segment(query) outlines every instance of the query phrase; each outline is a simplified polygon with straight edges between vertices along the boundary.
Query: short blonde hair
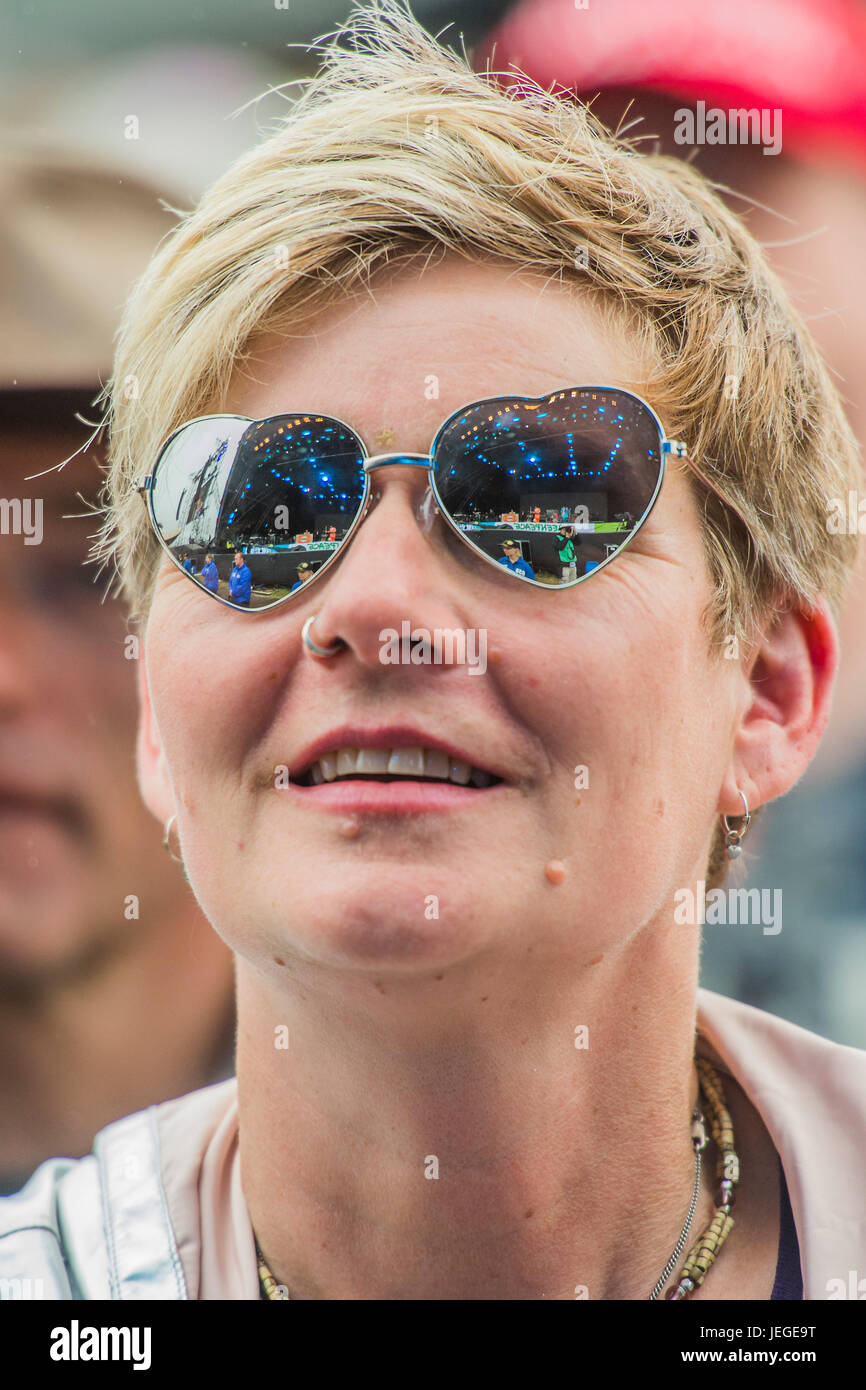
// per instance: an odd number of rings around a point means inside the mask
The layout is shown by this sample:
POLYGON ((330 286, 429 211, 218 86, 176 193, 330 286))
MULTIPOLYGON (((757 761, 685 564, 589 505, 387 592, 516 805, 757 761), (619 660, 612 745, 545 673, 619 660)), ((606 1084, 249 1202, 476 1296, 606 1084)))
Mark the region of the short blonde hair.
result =
POLYGON ((166 238, 125 306, 112 378, 104 392, 111 443, 105 522, 93 553, 113 565, 137 618, 148 611, 160 553, 136 487, 166 436, 185 419, 219 408, 234 374, 244 363, 254 339, 267 332, 295 331, 324 304, 365 285, 378 267, 447 253, 502 263, 585 289, 629 325, 653 367, 644 391, 673 437, 687 439, 714 592, 707 628, 711 643, 747 639, 784 604, 811 606, 823 594, 836 611, 856 552, 856 536, 829 532, 828 509, 861 483, 856 442, 819 351, 759 246, 705 178, 688 163, 648 152, 604 129, 584 104, 548 93, 527 79, 507 88, 429 36, 397 0, 360 5, 318 48, 322 65, 265 140, 235 163, 166 238))

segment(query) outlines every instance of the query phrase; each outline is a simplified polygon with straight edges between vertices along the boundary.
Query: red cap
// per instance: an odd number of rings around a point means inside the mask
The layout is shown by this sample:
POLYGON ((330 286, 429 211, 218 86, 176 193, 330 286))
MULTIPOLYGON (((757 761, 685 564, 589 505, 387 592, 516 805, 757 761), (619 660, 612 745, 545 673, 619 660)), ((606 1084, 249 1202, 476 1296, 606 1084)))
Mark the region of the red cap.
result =
POLYGON ((545 88, 553 84, 573 90, 585 98, 609 87, 644 88, 695 102, 700 98, 726 108, 756 107, 782 109, 783 148, 803 158, 840 157, 859 165, 866 173, 866 14, 860 0, 725 0, 724 4, 698 5, 686 0, 587 0, 587 8, 578 8, 578 0, 522 0, 479 45, 474 60, 477 67, 504 73, 512 63, 545 88))

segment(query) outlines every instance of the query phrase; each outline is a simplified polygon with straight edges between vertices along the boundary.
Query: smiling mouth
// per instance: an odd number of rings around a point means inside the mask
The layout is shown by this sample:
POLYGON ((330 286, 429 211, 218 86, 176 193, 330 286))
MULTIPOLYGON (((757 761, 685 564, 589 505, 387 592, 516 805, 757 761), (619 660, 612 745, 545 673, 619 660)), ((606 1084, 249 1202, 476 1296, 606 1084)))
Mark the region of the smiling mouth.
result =
POLYGON ((435 784, 451 784, 480 790, 499 784, 502 779, 438 749, 404 747, 381 749, 345 747, 321 755, 294 780, 297 785, 311 787, 340 781, 399 782, 411 781, 435 784))

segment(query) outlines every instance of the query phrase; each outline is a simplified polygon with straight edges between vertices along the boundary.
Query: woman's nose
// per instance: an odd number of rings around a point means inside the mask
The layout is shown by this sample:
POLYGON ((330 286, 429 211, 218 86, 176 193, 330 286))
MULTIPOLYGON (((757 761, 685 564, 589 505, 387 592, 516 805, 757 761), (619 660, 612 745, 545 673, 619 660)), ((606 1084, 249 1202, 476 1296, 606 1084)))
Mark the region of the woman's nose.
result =
POLYGON ((369 472, 371 491, 367 511, 340 558, 309 595, 317 607, 316 640, 320 645, 330 645, 340 638, 362 661, 379 663, 383 629, 400 629, 404 620, 425 628, 452 628, 461 626, 443 567, 447 551, 430 542, 429 533, 436 514, 429 479, 429 461, 418 455, 393 455, 369 472))

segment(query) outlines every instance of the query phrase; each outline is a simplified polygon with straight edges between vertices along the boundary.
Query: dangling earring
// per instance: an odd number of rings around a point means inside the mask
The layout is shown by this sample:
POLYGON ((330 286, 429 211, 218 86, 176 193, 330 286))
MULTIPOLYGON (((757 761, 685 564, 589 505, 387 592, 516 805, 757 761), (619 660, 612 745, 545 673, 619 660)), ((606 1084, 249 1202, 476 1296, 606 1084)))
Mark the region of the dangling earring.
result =
POLYGON ((746 796, 738 787, 738 793, 743 801, 744 809, 742 823, 738 829, 732 828, 726 815, 722 817, 725 834, 725 846, 729 859, 733 860, 742 854, 741 843, 748 831, 751 821, 751 817, 746 796))
MULTIPOLYGON (((166 823, 164 829, 164 834, 163 845, 172 860, 178 863, 182 864, 183 860, 181 856, 174 853, 170 840, 171 830, 176 821, 176 815, 174 813, 166 823)), ((179 835, 178 837, 178 849, 180 849, 179 835)))

